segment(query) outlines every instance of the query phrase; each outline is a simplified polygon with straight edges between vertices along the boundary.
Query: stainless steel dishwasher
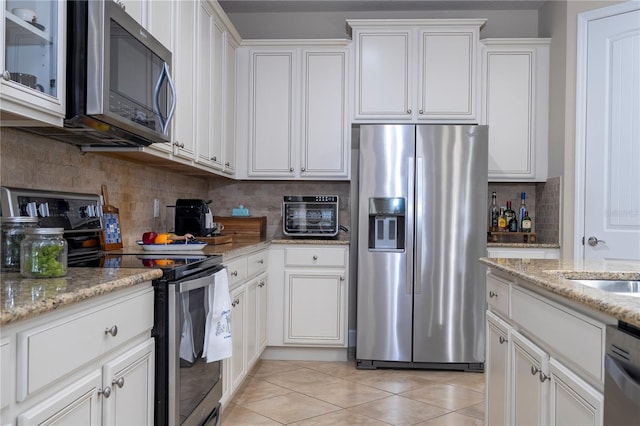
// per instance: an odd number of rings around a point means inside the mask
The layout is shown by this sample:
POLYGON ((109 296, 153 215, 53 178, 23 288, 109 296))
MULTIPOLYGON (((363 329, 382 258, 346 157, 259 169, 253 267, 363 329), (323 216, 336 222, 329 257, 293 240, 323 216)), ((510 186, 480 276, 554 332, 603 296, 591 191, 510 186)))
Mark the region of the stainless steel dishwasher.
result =
POLYGON ((604 404, 604 425, 629 425, 636 424, 640 418, 640 329, 627 324, 620 322, 618 326, 611 325, 607 327, 606 342, 604 404))

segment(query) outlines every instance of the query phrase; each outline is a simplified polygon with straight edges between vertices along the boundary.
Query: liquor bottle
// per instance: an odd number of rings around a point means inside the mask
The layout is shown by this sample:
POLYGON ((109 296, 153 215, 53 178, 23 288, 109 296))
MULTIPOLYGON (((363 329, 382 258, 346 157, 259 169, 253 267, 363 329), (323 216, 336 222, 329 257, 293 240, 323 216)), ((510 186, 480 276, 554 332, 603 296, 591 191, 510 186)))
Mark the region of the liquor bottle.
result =
POLYGON ((500 208, 499 216, 498 221, 498 231, 501 232, 507 231, 507 219, 506 217, 504 208, 500 208))
POLYGON ((527 210, 526 210, 523 218, 521 222, 521 226, 522 232, 532 232, 532 221, 527 210))
POLYGON ((518 219, 520 226, 519 231, 522 232, 526 232, 522 230, 523 224, 522 224, 527 208, 525 202, 525 192, 521 192, 521 203, 519 207, 518 218, 518 219))
POLYGON ((497 205, 497 197, 496 192, 492 192, 492 202, 489 208, 489 231, 494 232, 498 231, 498 220, 500 213, 499 209, 497 205))
POLYGON ((507 209, 505 210, 505 214, 507 222, 507 227, 509 232, 517 232, 518 228, 517 223, 518 225, 518 222, 515 211, 513 211, 511 201, 507 201, 507 209))

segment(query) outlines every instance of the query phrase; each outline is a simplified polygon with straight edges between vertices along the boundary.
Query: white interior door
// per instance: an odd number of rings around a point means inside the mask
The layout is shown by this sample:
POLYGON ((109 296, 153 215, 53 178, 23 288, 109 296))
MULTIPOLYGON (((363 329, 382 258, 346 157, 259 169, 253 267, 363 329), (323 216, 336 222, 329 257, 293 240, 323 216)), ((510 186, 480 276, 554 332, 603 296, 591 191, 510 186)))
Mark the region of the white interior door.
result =
MULTIPOLYGON (((624 7, 631 10, 621 11, 611 7, 608 16, 589 15, 583 26, 584 31, 582 40, 586 42, 586 49, 582 50, 586 72, 583 79, 585 83, 582 100, 584 109, 583 122, 578 121, 578 146, 576 159, 584 163, 576 165, 576 190, 578 194, 576 208, 576 257, 587 259, 640 259, 640 2, 628 2, 624 7), (583 212, 583 229, 579 228, 581 210, 583 212), (581 134, 585 145, 580 153, 581 134), (581 209, 580 196, 584 199, 581 209)), ((581 94, 576 107, 581 108, 581 94)))

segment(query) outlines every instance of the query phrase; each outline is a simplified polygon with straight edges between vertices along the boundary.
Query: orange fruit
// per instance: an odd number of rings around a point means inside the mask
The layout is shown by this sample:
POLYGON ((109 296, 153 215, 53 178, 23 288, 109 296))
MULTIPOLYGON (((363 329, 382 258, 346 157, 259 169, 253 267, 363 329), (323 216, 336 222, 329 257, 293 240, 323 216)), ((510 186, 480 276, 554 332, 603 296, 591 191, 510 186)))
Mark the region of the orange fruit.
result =
POLYGON ((170 259, 156 259, 155 262, 156 265, 161 266, 166 266, 170 265, 174 263, 174 261, 170 259))
POLYGON ((160 233, 162 234, 159 234, 155 237, 154 242, 156 244, 168 244, 172 243, 172 240, 169 239, 170 235, 171 234, 164 233, 160 233))

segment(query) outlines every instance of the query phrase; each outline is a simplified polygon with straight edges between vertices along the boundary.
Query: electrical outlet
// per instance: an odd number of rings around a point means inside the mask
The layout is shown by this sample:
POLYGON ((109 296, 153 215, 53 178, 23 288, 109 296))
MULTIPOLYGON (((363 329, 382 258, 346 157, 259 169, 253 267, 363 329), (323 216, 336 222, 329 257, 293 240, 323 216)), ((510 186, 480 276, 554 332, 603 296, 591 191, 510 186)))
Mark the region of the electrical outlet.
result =
POLYGON ((159 199, 154 199, 153 206, 153 216, 154 218, 158 218, 159 216, 159 199))

